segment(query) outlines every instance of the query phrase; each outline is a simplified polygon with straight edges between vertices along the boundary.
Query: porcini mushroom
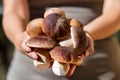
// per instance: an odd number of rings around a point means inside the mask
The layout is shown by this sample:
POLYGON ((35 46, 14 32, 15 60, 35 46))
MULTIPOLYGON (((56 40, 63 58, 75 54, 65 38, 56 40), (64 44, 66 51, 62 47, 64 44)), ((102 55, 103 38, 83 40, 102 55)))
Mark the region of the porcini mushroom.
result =
POLYGON ((61 41, 58 43, 62 46, 63 46, 75 49, 79 55, 81 54, 87 49, 88 45, 88 40, 84 31, 83 30, 83 25, 80 23, 81 22, 75 19, 71 19, 70 23, 71 27, 70 28, 70 32, 71 38, 67 40, 61 41))
POLYGON ((26 31, 27 32, 29 36, 33 37, 38 36, 42 34, 43 34, 42 27, 41 29, 42 26, 43 18, 38 18, 34 19, 27 24, 26 31))
POLYGON ((61 40, 66 38, 66 36, 67 38, 70 33, 70 26, 68 20, 60 15, 56 13, 52 13, 54 14, 51 14, 44 18, 43 22, 43 26, 42 29, 45 34, 49 37, 51 37, 57 40, 61 40))
POLYGON ((38 59, 37 60, 33 60, 34 66, 38 68, 38 69, 42 71, 46 69, 50 66, 50 56, 47 50, 43 49, 38 49, 40 50, 35 53, 38 55, 38 59))
POLYGON ((81 57, 78 56, 75 50, 65 47, 59 46, 58 46, 56 47, 50 51, 50 55, 52 59, 53 58, 55 61, 54 60, 52 69, 55 74, 60 76, 64 76, 68 74, 68 73, 71 74, 74 72, 70 70, 70 66, 71 64, 78 65, 82 63, 82 61, 81 57))
POLYGON ((33 37, 26 42, 26 45, 30 47, 39 48, 49 49, 54 47, 56 45, 56 41, 51 38, 44 36, 36 36, 38 37, 33 37))
POLYGON ((88 45, 88 40, 84 31, 78 27, 71 27, 71 37, 73 41, 74 50, 75 48, 78 54, 79 55, 80 55, 87 49, 88 45))
POLYGON ((50 53, 51 58, 54 58, 52 59, 59 61, 57 62, 66 63, 75 64, 79 62, 81 59, 78 55, 74 49, 69 48, 61 46, 57 46, 51 50, 50 53))
POLYGON ((49 38, 45 36, 36 36, 38 37, 33 37, 29 40, 26 42, 26 45, 32 48, 33 51, 38 55, 38 59, 33 61, 34 62, 34 66, 36 66, 39 70, 43 70, 49 67, 50 65, 50 58, 49 49, 53 48, 56 44, 55 40, 54 40, 51 38, 49 38))

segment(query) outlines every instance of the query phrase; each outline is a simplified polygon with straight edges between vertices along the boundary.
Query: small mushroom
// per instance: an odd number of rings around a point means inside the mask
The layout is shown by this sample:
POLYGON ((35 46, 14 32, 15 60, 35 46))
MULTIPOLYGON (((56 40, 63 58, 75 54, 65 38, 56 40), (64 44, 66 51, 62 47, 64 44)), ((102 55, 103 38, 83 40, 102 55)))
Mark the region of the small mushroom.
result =
POLYGON ((47 50, 43 49, 38 49, 40 50, 35 53, 37 54, 39 58, 37 60, 33 60, 34 66, 38 68, 38 69, 42 71, 46 69, 50 66, 50 56, 47 50))
POLYGON ((38 37, 33 37, 26 42, 26 45, 30 47, 37 48, 51 49, 52 48, 56 45, 56 41, 51 38, 44 36, 36 36, 38 37))
POLYGON ((56 42, 51 38, 49 38, 45 36, 36 36, 38 37, 33 37, 29 40, 26 42, 26 45, 32 48, 33 51, 38 55, 38 59, 37 60, 33 60, 34 64, 34 66, 36 66, 39 70, 43 70, 49 67, 50 65, 50 58, 49 49, 53 48, 56 44, 56 42))
POLYGON ((71 19, 70 22, 71 27, 70 28, 70 35, 71 37, 69 39, 62 41, 59 42, 60 46, 63 46, 71 48, 76 50, 79 56, 81 54, 87 49, 88 45, 88 40, 84 31, 83 30, 83 25, 80 23, 81 22, 75 19, 71 19))
POLYGON ((73 27, 69 28, 71 29, 71 37, 73 41, 74 50, 75 48, 79 56, 80 55, 83 53, 85 53, 83 52, 87 49, 88 45, 88 38, 86 36, 85 32, 79 27, 73 27))
POLYGON ((55 61, 53 63, 52 69, 55 74, 59 76, 64 76, 68 74, 69 75, 70 75, 74 72, 75 68, 75 66, 74 66, 74 70, 71 66, 71 65, 75 65, 76 65, 76 66, 81 64, 82 62, 82 57, 78 56, 75 50, 65 47, 59 46, 56 47, 52 50, 50 52, 51 59, 52 57, 55 61), (70 69, 72 68, 72 70, 70 69))
POLYGON ((81 59, 78 55, 74 49, 69 48, 61 46, 57 46, 51 50, 50 53, 51 58, 53 58, 53 59, 58 61, 59 62, 64 63, 77 64, 81 61, 81 59))
POLYGON ((45 36, 36 36, 38 37, 33 37, 29 40, 26 42, 26 45, 32 48, 33 51, 36 52, 37 56, 38 54, 38 59, 37 60, 33 60, 34 64, 34 66, 38 68, 39 70, 43 70, 49 67, 50 65, 50 58, 49 49, 53 48, 56 44, 56 42, 51 38, 49 38, 45 36))
POLYGON ((61 40, 64 39, 70 35, 70 26, 68 20, 60 15, 56 13, 52 13, 54 14, 51 14, 44 18, 43 22, 43 26, 42 29, 45 34, 49 37, 51 37, 57 40, 61 40))
POLYGON ((44 14, 44 18, 50 14, 55 13, 62 15, 64 17, 66 17, 65 14, 63 10, 59 8, 50 8, 46 10, 44 14))
POLYGON ((38 36, 43 34, 43 32, 41 27, 42 27, 43 18, 37 18, 35 19, 34 19, 27 24, 26 31, 28 34, 29 35, 32 37, 38 36))

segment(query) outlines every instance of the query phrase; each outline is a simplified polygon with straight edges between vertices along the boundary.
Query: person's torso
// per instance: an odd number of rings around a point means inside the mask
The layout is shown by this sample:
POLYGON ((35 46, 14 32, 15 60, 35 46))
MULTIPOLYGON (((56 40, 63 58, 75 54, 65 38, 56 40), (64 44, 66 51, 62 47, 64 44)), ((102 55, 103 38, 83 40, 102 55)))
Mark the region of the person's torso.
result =
POLYGON ((57 7, 64 6, 68 7, 69 6, 80 7, 84 7, 93 9, 97 14, 100 14, 102 9, 103 1, 104 0, 29 0, 29 4, 32 17, 34 14, 34 18, 38 17, 42 17, 46 7, 57 7))

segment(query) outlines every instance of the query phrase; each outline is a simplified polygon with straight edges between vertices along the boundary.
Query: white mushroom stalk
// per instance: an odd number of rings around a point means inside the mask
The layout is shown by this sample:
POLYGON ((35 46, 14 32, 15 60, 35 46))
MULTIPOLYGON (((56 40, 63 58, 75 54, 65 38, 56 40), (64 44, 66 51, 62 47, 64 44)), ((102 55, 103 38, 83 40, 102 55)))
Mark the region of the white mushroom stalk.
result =
POLYGON ((74 47, 73 42, 72 38, 59 42, 60 46, 64 46, 70 48, 74 48, 73 45, 74 47))
POLYGON ((70 65, 66 63, 61 63, 56 60, 55 60, 52 67, 52 71, 55 72, 53 73, 59 76, 65 76, 68 72, 70 68, 70 65))

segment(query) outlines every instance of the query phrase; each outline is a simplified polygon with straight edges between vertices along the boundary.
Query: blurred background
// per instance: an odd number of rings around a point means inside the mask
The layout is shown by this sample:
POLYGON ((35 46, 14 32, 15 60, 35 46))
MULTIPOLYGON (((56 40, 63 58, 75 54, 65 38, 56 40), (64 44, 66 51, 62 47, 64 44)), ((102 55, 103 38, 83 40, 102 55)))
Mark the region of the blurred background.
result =
MULTIPOLYGON (((5 77, 6 79, 6 74, 8 70, 10 64, 11 58, 12 60, 13 51, 14 47, 13 44, 10 43, 10 42, 6 37, 3 31, 2 24, 2 13, 3 9, 2 4, 2 0, 0 0, 0 80, 6 80, 5 77)), ((120 32, 119 30, 116 34, 116 36, 118 37, 119 43, 120 41, 120 32)))

